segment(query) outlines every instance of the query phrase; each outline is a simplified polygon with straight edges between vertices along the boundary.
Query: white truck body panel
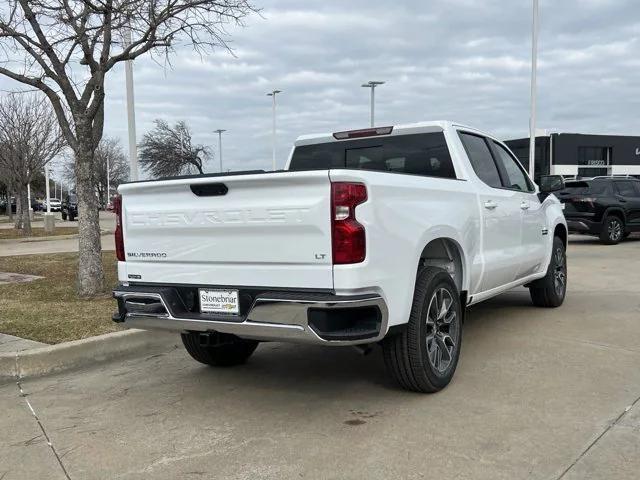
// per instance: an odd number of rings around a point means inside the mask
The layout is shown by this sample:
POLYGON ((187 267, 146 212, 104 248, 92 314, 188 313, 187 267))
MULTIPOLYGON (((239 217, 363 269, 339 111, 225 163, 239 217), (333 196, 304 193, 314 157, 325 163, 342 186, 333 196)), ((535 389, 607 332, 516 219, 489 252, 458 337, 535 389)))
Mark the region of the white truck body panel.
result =
POLYGON ((190 189, 190 185, 209 184, 216 178, 191 178, 163 181, 134 183, 121 186, 119 190, 125 199, 123 203, 123 223, 127 262, 120 262, 120 281, 135 279, 155 283, 285 287, 298 286, 304 288, 331 289, 333 285, 331 257, 331 240, 329 180, 327 171, 310 172, 284 172, 266 175, 225 176, 220 180, 230 189, 227 195, 198 197, 190 189))

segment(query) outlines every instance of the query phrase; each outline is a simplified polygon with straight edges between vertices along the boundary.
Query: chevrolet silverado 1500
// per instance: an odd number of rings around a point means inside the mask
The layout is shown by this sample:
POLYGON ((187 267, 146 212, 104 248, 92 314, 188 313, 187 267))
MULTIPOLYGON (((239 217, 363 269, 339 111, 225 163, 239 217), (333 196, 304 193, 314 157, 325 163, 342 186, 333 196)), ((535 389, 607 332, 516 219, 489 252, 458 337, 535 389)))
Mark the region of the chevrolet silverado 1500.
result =
POLYGON ((334 346, 381 344, 388 370, 403 388, 423 392, 435 392, 450 383, 460 355, 465 308, 516 287, 527 285, 534 305, 557 308, 564 300, 567 282, 566 251, 567 227, 559 201, 547 191, 542 194, 504 143, 478 130, 449 122, 440 121, 299 137, 283 171, 216 174, 129 183, 118 187, 116 240, 119 286, 113 293, 119 304, 114 320, 136 328, 179 331, 187 351, 195 360, 212 365, 233 365, 245 362, 261 341, 304 342, 334 346))

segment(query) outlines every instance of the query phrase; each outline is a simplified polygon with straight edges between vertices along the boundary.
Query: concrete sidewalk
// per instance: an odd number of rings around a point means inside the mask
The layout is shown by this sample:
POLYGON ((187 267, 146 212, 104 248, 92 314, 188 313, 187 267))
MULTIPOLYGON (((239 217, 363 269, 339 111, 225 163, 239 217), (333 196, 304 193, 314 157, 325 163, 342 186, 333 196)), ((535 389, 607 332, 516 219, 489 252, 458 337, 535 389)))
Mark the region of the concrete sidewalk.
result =
MULTIPOLYGON (((100 219, 100 227, 104 230, 113 230, 115 227, 115 214, 111 212, 100 211, 99 217, 100 219)), ((70 221, 63 221, 60 212, 52 212, 55 216, 56 226, 78 227, 78 220, 70 221)), ((13 222, 8 222, 8 216, 4 215, 0 215, 0 229, 13 229, 13 222)), ((44 228, 44 221, 41 212, 32 221, 32 227, 37 228, 44 228)))
POLYGON ((46 346, 46 344, 6 334, 0 333, 0 354, 3 354, 26 350, 39 347, 46 346))
MULTIPOLYGON (((62 239, 49 239, 38 241, 23 241, 22 239, 12 240, 0 240, 0 256, 6 256, 53 253, 72 252, 78 251, 78 238, 64 238, 62 239)), ((113 233, 101 236, 102 250, 115 250, 115 243, 113 233)))
POLYGON ((244 367, 216 369, 197 364, 180 348, 76 371, 0 386, 0 472, 2 480, 34 478, 65 478, 63 466, 71 479, 146 479, 205 478, 246 479, 421 479, 637 479, 640 466, 640 270, 630 266, 640 258, 639 240, 608 248, 590 239, 572 239, 569 251, 569 292, 565 305, 557 309, 533 308, 524 288, 471 308, 466 322, 461 360, 453 383, 436 395, 419 395, 400 390, 386 377, 379 348, 365 358, 353 350, 264 343, 244 367), (41 423, 31 415, 27 399, 41 423))

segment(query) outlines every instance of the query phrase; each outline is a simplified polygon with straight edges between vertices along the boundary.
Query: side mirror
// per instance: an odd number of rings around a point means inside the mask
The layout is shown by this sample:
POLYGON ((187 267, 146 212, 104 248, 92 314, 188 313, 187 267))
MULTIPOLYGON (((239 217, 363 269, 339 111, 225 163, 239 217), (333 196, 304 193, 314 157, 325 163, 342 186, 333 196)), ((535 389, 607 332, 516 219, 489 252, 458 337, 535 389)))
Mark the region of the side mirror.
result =
POLYGON ((565 184, 564 179, 561 175, 546 175, 540 177, 540 193, 547 194, 561 190, 565 188, 565 184))

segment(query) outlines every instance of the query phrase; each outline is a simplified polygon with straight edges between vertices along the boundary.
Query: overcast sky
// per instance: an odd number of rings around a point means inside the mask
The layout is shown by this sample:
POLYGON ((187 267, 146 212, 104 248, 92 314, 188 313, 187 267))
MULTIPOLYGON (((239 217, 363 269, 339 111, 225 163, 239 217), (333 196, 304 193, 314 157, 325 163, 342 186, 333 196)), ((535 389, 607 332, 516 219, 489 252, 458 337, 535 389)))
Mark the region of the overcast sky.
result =
MULTIPOLYGON (((167 70, 148 59, 136 59, 134 73, 138 140, 152 125, 153 119, 185 120, 192 126, 195 142, 209 144, 216 156, 206 171, 217 170, 217 129, 224 128, 223 141, 225 170, 271 168, 271 104, 266 92, 276 88, 285 91, 278 99, 278 167, 283 166, 294 138, 302 134, 367 127, 369 119, 369 90, 359 86, 370 79, 388 82, 376 90, 376 124, 387 125, 433 119, 451 119, 487 130, 505 139, 528 134, 529 101, 531 0, 407 0, 395 2, 376 0, 254 0, 263 9, 262 16, 250 17, 245 28, 231 29, 235 57, 223 51, 202 58, 188 49, 180 49, 167 70)), ((540 0, 538 127, 559 131, 640 134, 640 3, 636 0, 540 0)), ((119 137, 126 148, 127 132, 123 67, 114 70, 107 85, 105 134, 119 137)), ((10 87, 7 79, 1 79, 0 87, 10 87)))

